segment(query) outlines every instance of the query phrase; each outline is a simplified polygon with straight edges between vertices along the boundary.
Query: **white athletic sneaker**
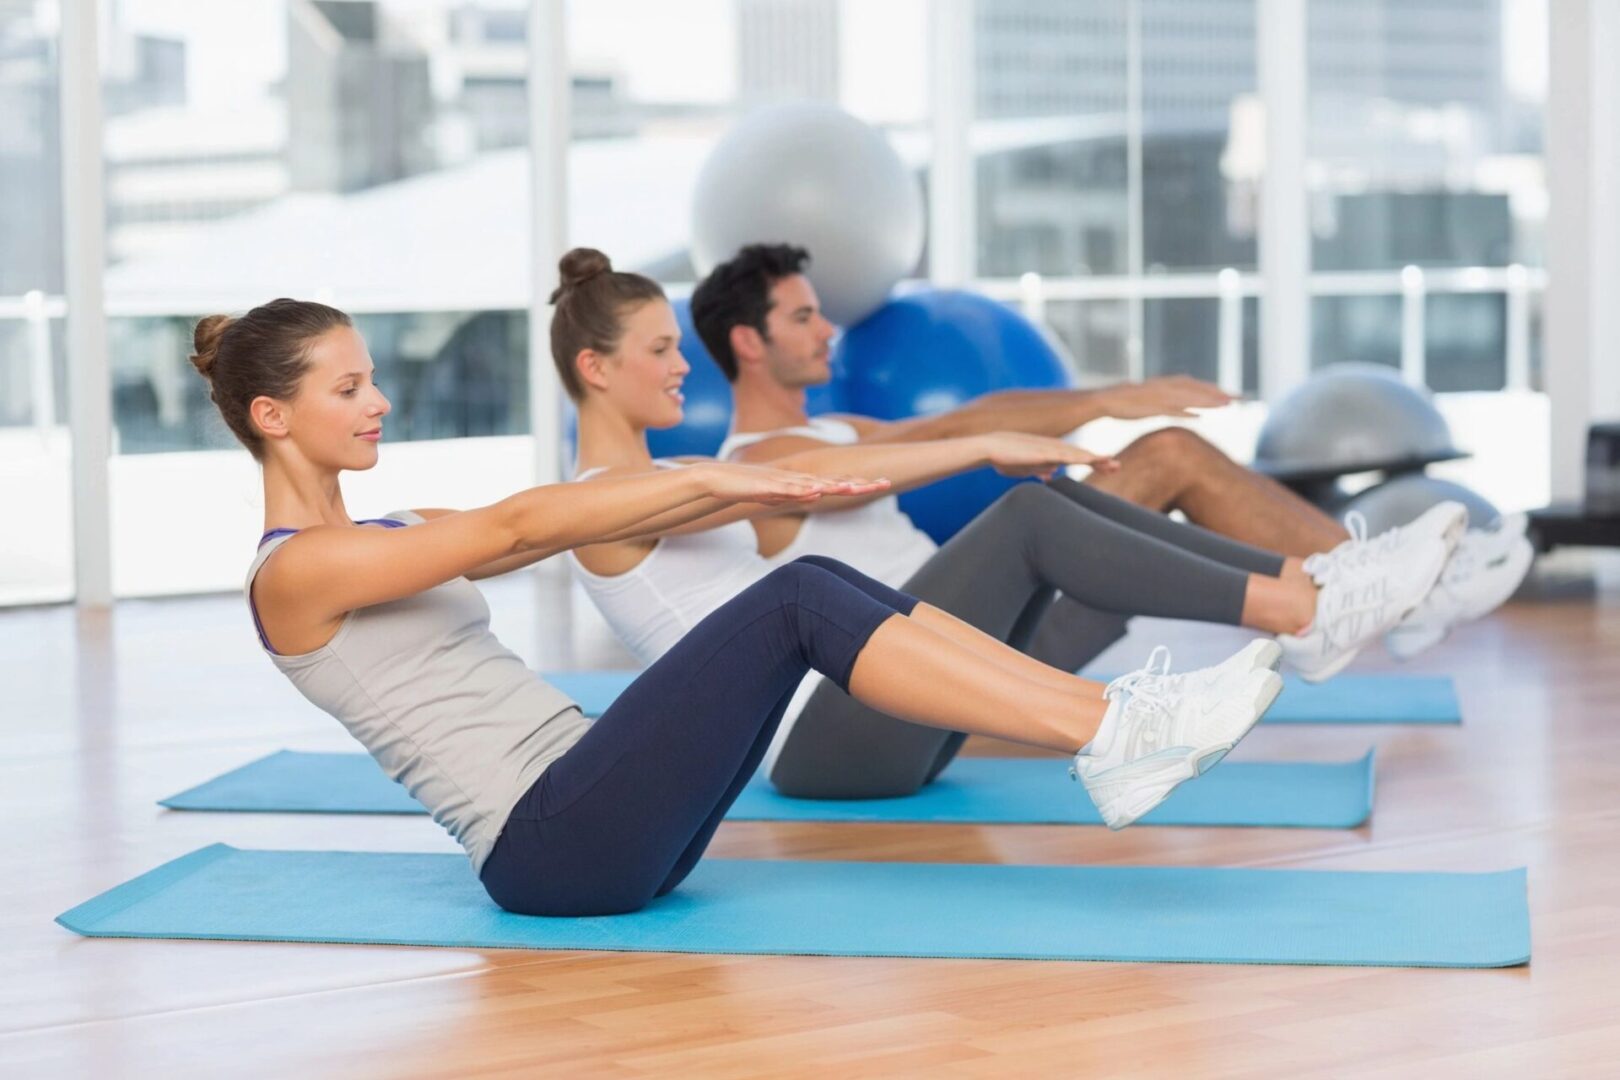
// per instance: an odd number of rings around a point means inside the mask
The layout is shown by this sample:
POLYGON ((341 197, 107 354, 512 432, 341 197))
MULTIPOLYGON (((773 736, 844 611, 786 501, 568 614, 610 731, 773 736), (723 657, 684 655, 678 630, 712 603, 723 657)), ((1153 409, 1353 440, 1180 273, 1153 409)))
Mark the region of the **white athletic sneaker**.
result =
MULTIPOLYGON (((1464 536, 1469 524, 1468 511, 1463 504, 1448 500, 1439 503, 1406 525, 1388 530, 1375 540, 1393 533, 1407 535, 1433 535, 1443 540, 1449 549, 1454 549, 1464 536)), ((1360 515, 1353 511, 1345 516, 1347 522, 1352 514, 1360 515)), ((1363 516, 1362 527, 1365 531, 1365 520, 1363 516)))
POLYGON ((1281 678, 1265 664, 1277 659, 1252 645, 1219 666, 1178 675, 1168 674, 1168 652, 1154 649, 1145 668, 1116 679, 1104 691, 1110 703, 1095 739, 1076 755, 1070 774, 1083 783, 1109 828, 1122 829, 1156 807, 1181 783, 1199 776, 1219 762, 1252 728, 1283 688, 1281 678))
POLYGON ((1281 647, 1272 639, 1256 639, 1225 661, 1217 665, 1184 673, 1178 676, 1169 676, 1169 651, 1164 645, 1155 648, 1143 670, 1151 672, 1158 668, 1158 673, 1174 679, 1179 679, 1184 687, 1223 696, 1240 692, 1249 674, 1255 671, 1271 671, 1277 669, 1282 656, 1281 647))
POLYGON ((1438 580, 1454 546, 1466 527, 1466 509, 1458 503, 1446 501, 1408 524, 1367 539, 1365 518, 1352 511, 1345 519, 1352 538, 1329 552, 1310 556, 1303 565, 1319 585, 1315 618, 1304 633, 1278 636, 1284 659, 1308 682, 1322 682, 1343 670, 1365 646, 1391 629, 1422 602, 1438 580))
POLYGON ((1469 529, 1447 562, 1438 582, 1421 604, 1384 636, 1387 650, 1399 660, 1409 659, 1443 640, 1456 625, 1482 617, 1497 608, 1514 593, 1527 574, 1535 557, 1532 543, 1526 538, 1527 516, 1520 514, 1503 518, 1493 529, 1469 529))
POLYGON ((1273 639, 1256 639, 1222 663, 1207 668, 1171 675, 1169 670, 1170 654, 1166 646, 1158 646, 1153 649, 1145 665, 1137 671, 1115 679, 1107 689, 1129 689, 1145 678, 1164 679, 1164 685, 1224 696, 1239 691, 1249 673, 1262 670, 1276 670, 1283 652, 1273 639))

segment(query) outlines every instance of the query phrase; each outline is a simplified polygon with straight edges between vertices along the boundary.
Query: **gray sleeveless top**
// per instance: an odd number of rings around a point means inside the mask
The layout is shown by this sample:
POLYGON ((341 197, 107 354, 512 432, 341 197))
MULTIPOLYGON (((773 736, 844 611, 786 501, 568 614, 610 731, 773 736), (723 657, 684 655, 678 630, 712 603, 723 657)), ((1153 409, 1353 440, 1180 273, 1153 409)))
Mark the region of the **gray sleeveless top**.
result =
MULTIPOLYGON (((513 807, 548 766, 576 743, 590 726, 572 700, 539 679, 489 631, 490 611, 479 589, 465 578, 458 578, 413 596, 352 611, 326 646, 301 655, 276 655, 260 629, 260 641, 276 666, 308 700, 340 721, 394 779, 467 849, 475 870, 481 870, 513 807)), ((251 611, 253 579, 266 561, 291 535, 276 529, 262 545, 244 583, 251 611)), ((401 510, 376 523, 420 525, 420 515, 401 510)))

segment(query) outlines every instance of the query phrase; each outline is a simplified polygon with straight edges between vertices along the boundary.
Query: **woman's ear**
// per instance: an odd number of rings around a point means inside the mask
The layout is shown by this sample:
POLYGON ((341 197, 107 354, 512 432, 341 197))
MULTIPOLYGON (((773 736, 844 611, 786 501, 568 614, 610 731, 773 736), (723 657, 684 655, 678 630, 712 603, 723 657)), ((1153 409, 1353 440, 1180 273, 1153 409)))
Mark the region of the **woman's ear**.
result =
POLYGON ((251 402, 249 408, 250 417, 255 427, 267 439, 278 439, 286 437, 289 433, 288 410, 283 403, 273 398, 260 395, 251 402))
POLYGON ((607 389, 606 369, 606 356, 592 349, 583 349, 575 356, 575 366, 582 385, 604 391, 607 389))

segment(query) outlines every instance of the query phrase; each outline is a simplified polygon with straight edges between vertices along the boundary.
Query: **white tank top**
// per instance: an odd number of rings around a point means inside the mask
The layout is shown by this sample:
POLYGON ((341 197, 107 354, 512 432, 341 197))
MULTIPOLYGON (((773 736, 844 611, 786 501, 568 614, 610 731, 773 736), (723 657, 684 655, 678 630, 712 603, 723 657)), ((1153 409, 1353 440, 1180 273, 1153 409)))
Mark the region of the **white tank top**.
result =
MULTIPOLYGON (((644 665, 653 662, 713 610, 767 574, 774 566, 759 554, 757 536, 749 522, 734 522, 703 532, 662 537, 640 564, 621 574, 606 577, 587 570, 571 550, 568 555, 573 572, 618 638, 644 665)), ((679 468, 681 463, 658 459, 654 464, 661 468, 679 468)), ((581 473, 575 480, 583 482, 603 469, 581 473)))
MULTIPOLYGON (((702 532, 662 537, 637 567, 616 576, 600 576, 587 570, 572 551, 568 554, 572 571, 619 640, 645 665, 656 660, 707 615, 770 572, 778 562, 761 557, 754 528, 744 520, 702 532)), ((801 683, 790 702, 761 766, 767 776, 790 730, 823 677, 813 671, 801 683)), ((659 468, 681 468, 681 462, 654 460, 659 468)), ((583 482, 603 469, 591 469, 575 478, 583 482)))
MULTIPOLYGON (((906 516, 893 496, 854 508, 806 515, 800 529, 788 546, 767 561, 774 567, 808 554, 836 558, 893 588, 901 588, 937 550, 937 545, 906 516)), ((800 436, 835 445, 853 445, 859 441, 859 433, 847 422, 826 418, 812 418, 807 425, 763 432, 733 433, 723 442, 718 455, 723 459, 732 458, 738 450, 768 439, 783 436, 800 436)))

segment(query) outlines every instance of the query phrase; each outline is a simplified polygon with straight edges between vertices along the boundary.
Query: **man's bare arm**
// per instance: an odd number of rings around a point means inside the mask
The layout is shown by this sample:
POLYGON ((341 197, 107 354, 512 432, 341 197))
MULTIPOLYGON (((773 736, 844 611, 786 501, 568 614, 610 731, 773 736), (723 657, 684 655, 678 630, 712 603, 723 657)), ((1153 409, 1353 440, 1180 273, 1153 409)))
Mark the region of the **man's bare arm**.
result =
POLYGON ((855 426, 863 443, 900 442, 954 438, 997 431, 1013 431, 1059 438, 1101 417, 1128 419, 1161 416, 1184 418, 1196 415, 1192 409, 1221 407, 1235 399, 1214 385, 1185 376, 1169 376, 1094 390, 1049 389, 997 391, 942 414, 887 422, 859 416, 838 416, 855 426))

